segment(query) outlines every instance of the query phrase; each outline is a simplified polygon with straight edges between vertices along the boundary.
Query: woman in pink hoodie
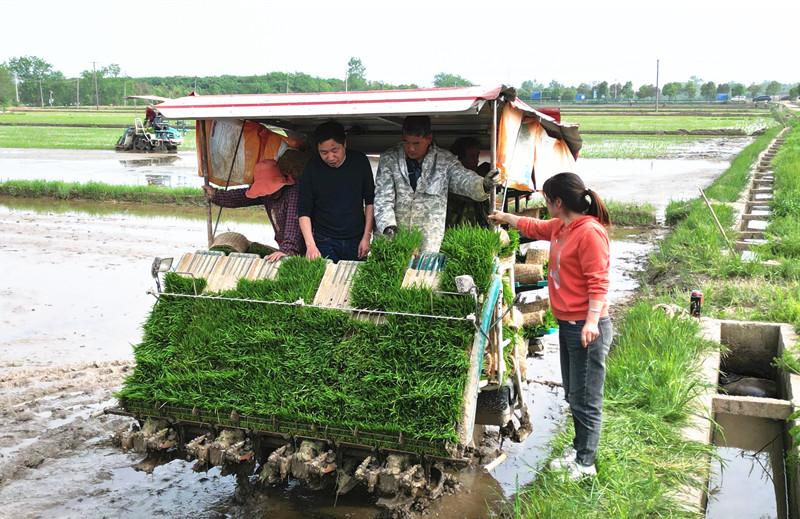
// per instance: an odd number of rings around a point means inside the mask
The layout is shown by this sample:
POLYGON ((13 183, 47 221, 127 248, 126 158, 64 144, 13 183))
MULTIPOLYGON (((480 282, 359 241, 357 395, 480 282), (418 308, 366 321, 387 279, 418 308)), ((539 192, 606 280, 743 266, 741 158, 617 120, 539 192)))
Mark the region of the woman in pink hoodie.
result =
POLYGON ((580 177, 573 173, 560 173, 547 180, 542 187, 550 219, 543 220, 496 212, 488 217, 497 224, 508 224, 519 229, 522 235, 539 240, 550 240, 548 283, 551 308, 559 323, 560 360, 565 396, 572 412, 575 432, 572 448, 568 449, 562 457, 554 459, 550 465, 553 470, 567 470, 570 476, 575 480, 596 476, 595 459, 601 429, 603 389, 605 374, 605 361, 612 340, 612 329, 607 300, 609 269, 609 243, 606 228, 610 223, 608 212, 602 200, 593 190, 587 189, 580 177))

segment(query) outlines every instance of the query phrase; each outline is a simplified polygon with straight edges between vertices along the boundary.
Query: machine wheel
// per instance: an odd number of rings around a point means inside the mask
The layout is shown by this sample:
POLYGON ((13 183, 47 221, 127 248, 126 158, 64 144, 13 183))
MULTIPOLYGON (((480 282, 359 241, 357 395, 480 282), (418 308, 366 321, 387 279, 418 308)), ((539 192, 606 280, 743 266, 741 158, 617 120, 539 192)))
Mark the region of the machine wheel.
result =
POLYGON ((142 138, 136 138, 134 144, 134 149, 138 151, 149 151, 151 147, 149 143, 146 139, 142 138))

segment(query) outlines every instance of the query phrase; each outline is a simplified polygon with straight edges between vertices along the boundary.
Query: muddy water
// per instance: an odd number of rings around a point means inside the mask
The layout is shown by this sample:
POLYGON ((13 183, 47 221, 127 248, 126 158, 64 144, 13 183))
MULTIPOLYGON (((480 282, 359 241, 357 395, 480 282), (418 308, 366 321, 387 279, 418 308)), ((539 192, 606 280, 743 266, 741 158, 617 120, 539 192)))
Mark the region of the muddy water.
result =
POLYGON ((101 150, 45 150, 0 148, 0 181, 13 180, 53 180, 84 183, 89 182, 100 182, 117 185, 145 185, 152 184, 173 187, 200 187, 203 179, 197 175, 197 161, 195 152, 180 152, 176 154, 147 154, 125 153, 101 150))
POLYGON ((715 434, 714 443, 720 459, 712 461, 712 472, 709 484, 709 499, 706 512, 707 518, 751 517, 785 519, 788 509, 785 474, 782 423, 774 420, 724 414, 718 414, 715 418, 721 428, 715 434))
POLYGON ((729 163, 725 161, 697 160, 633 159, 586 159, 577 161, 579 173, 589 187, 595 189, 603 198, 623 202, 645 202, 653 204, 657 209, 662 211, 670 201, 698 197, 698 187, 705 188, 727 168, 729 163))

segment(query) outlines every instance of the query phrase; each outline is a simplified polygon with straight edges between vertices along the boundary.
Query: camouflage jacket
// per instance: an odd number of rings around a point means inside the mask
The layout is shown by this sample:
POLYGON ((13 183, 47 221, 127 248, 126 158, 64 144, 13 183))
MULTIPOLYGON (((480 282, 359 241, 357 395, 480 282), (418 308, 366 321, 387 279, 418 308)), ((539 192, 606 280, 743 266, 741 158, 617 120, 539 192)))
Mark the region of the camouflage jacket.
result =
POLYGON ((381 234, 387 226, 415 227, 421 230, 423 234, 422 252, 438 252, 444 235, 448 191, 478 201, 486 200, 488 196, 483 187, 483 178, 474 172, 462 166, 455 155, 432 144, 422 163, 422 173, 417 184, 417 191, 412 190, 409 180, 405 154, 401 143, 381 154, 376 176, 375 199, 375 209, 376 231, 381 234))

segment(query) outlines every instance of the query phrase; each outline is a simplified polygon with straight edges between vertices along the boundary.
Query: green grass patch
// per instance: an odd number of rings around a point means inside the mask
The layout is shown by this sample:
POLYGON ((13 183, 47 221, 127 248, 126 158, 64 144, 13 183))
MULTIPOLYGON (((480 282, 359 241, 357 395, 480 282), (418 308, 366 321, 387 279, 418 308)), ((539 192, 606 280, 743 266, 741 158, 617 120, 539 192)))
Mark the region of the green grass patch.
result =
MULTIPOLYGON (((48 127, 22 126, 0 126, 0 148, 31 148, 54 149, 97 149, 114 150, 118 139, 122 134, 122 129, 106 128, 48 127)), ((194 130, 190 130, 184 137, 184 143, 178 148, 182 150, 195 150, 194 130)))
MULTIPOLYGON (((388 315, 384 325, 361 321, 342 311, 241 302, 187 299, 163 296, 146 322, 142 344, 135 346, 136 367, 118 397, 141 404, 164 403, 176 406, 283 419, 381 433, 402 433, 408 439, 439 442, 457 442, 456 424, 460 421, 469 360, 467 352, 475 334, 472 323, 388 315)), ((438 294, 424 289, 401 289, 403 271, 421 242, 420 233, 401 231, 393 241, 381 237, 374 242, 372 252, 355 279, 352 296, 356 306, 415 312, 433 309, 435 314, 462 317, 475 310, 472 298, 438 294)), ((276 281, 240 281, 237 288, 223 295, 265 301, 312 301, 326 264, 294 256, 281 264, 276 281)), ((470 265, 476 279, 486 279, 492 266, 475 250, 490 243, 491 230, 470 228, 447 232, 444 240, 451 245, 453 265, 470 265)), ((170 273, 165 281, 167 292, 193 293, 191 282, 170 273)), ((482 254, 491 258, 496 251, 484 248, 482 254)), ((449 270, 442 275, 450 285, 449 270)))
POLYGON ((624 226, 645 227, 656 225, 656 213, 655 206, 649 203, 619 202, 612 200, 608 200, 604 202, 609 212, 609 216, 613 225, 624 226))
MULTIPOLYGON (((579 483, 570 481, 562 474, 544 470, 534 483, 522 492, 514 517, 695 517, 691 511, 684 510, 676 497, 681 487, 701 487, 705 483, 700 476, 706 468, 712 447, 683 439, 681 431, 693 409, 692 401, 704 388, 698 364, 701 355, 715 346, 699 338, 697 322, 689 319, 671 318, 645 304, 637 304, 628 311, 621 325, 611 354, 608 359, 602 436, 599 449, 598 474, 596 480, 579 483)), ((573 435, 571 427, 558 436, 555 442, 557 456, 573 435)))
POLYGON ((205 198, 197 188, 181 187, 176 188, 150 185, 140 186, 116 185, 94 182, 82 183, 40 180, 11 180, 0 183, 0 195, 15 197, 35 198, 40 197, 64 200, 80 199, 85 200, 172 204, 205 205, 205 198))
POLYGON ((11 111, 0 114, 0 123, 25 125, 26 124, 81 125, 101 124, 105 125, 112 124, 117 125, 121 128, 134 124, 134 118, 144 119, 145 111, 142 107, 139 112, 127 113, 83 110, 47 111, 11 111))
MULTIPOLYGON (((9 208, 40 212, 66 214, 106 215, 119 214, 145 218, 162 217, 180 218, 188 220, 207 220, 206 203, 198 202, 203 205, 166 203, 128 202, 113 201, 114 202, 79 199, 62 199, 37 197, 33 198, 15 197, 0 195, 0 205, 9 208)), ((263 207, 255 206, 230 210, 223 210, 220 222, 220 229, 224 229, 228 223, 245 223, 270 224, 263 207)), ((214 208, 213 214, 215 219, 218 208, 214 208)))

